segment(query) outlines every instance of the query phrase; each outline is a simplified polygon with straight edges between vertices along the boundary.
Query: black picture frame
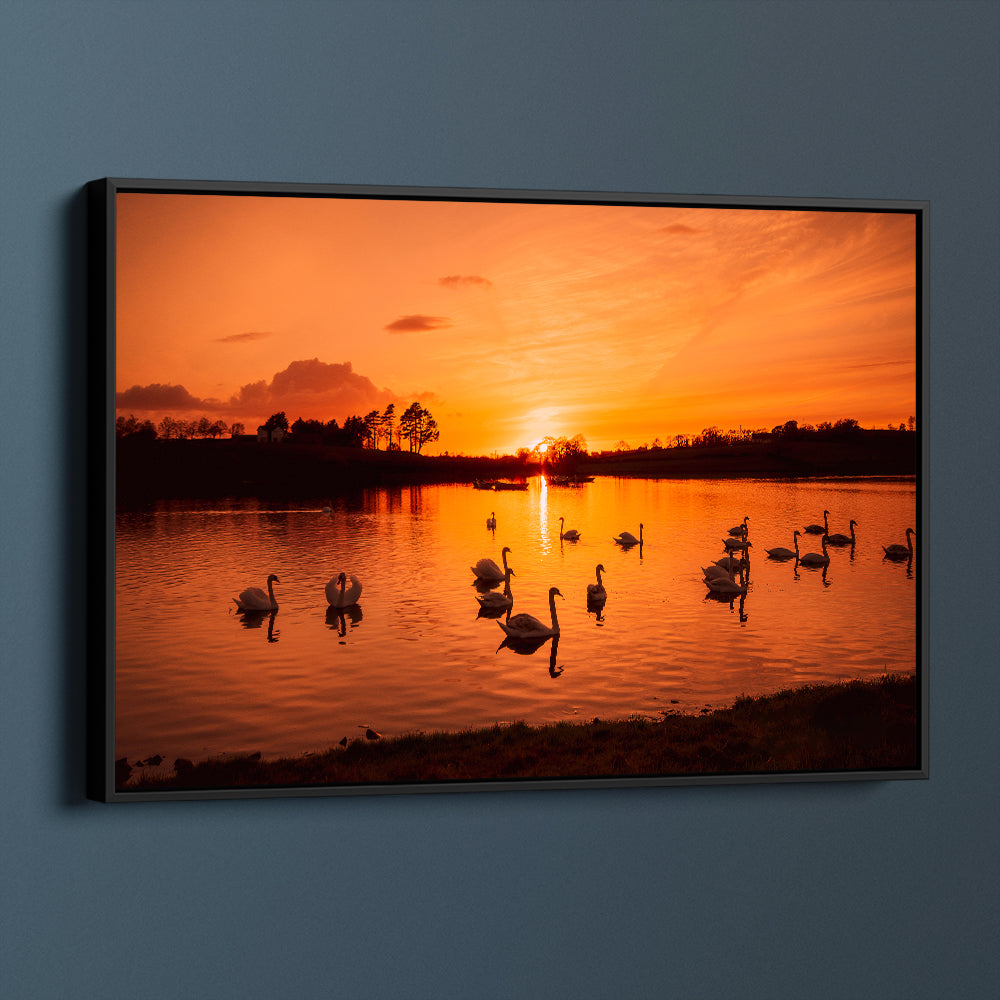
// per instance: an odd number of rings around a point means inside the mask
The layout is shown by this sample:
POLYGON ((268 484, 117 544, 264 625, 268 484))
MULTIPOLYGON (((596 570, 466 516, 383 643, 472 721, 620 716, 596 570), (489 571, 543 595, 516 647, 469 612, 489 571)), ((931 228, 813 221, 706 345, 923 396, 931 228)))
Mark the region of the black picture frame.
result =
MULTIPOLYGON (((88 655, 88 796, 98 801, 112 802, 492 791, 910 779, 928 778, 928 588, 926 559, 928 455, 926 366, 928 334, 929 203, 915 200, 754 197, 595 192, 406 187, 330 184, 233 182, 106 177, 88 183, 89 225, 89 442, 90 569, 88 655), (915 555, 911 555, 916 597, 912 753, 897 766, 814 769, 593 774, 583 776, 497 777, 304 784, 243 783, 246 778, 204 786, 131 787, 121 777, 133 770, 129 761, 116 761, 116 496, 119 470, 116 439, 117 301, 117 209, 119 197, 130 194, 307 199, 370 199, 385 202, 511 203, 549 205, 669 207, 789 212, 901 214, 914 218, 913 254, 916 326, 914 330, 916 423, 913 444, 916 493, 915 555)), ((354 752, 363 754, 366 744, 362 738, 354 752)))

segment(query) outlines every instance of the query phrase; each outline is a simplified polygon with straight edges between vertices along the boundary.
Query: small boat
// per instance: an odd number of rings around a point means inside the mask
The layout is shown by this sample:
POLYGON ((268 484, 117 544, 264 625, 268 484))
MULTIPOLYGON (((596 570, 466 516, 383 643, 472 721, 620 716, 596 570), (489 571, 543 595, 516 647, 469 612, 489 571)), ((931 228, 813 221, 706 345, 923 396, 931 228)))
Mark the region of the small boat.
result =
POLYGON ((494 483, 490 481, 474 480, 473 483, 473 487, 478 490, 494 490, 494 483))

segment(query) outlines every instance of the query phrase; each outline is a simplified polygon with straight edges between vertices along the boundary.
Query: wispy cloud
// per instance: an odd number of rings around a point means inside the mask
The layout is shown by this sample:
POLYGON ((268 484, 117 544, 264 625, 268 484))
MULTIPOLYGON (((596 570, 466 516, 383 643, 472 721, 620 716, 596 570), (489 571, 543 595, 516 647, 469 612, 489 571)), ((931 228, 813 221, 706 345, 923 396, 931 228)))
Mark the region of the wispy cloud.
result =
POLYGON ((400 317, 383 328, 391 333, 424 332, 439 329, 449 328, 452 324, 449 317, 433 316, 418 314, 413 314, 400 317))
POLYGON ((661 231, 672 234, 694 234, 700 232, 700 230, 681 223, 677 223, 664 227, 661 231))
POLYGON ((455 288, 469 286, 487 288, 491 288, 493 283, 488 279, 484 277, 476 275, 449 275, 438 279, 439 284, 444 287, 455 288))
POLYGON ((219 338, 216 338, 216 342, 223 343, 241 343, 263 339, 274 335, 269 331, 249 331, 247 332, 234 334, 219 338))

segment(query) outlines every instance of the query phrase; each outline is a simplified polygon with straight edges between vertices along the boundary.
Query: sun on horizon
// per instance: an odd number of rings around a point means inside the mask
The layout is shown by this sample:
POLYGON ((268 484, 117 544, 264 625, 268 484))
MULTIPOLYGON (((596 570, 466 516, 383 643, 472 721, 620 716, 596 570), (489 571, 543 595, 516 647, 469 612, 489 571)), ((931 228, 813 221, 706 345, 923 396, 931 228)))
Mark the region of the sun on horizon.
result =
POLYGON ((706 428, 769 429, 790 420, 815 425, 851 417, 864 426, 896 426, 915 414, 918 337, 917 227, 914 213, 641 205, 606 205, 121 193, 117 194, 117 413, 151 420, 208 418, 252 431, 274 413, 324 423, 420 405, 437 420, 439 439, 426 450, 483 455, 536 447, 540 438, 582 438, 596 451, 699 434, 706 428))

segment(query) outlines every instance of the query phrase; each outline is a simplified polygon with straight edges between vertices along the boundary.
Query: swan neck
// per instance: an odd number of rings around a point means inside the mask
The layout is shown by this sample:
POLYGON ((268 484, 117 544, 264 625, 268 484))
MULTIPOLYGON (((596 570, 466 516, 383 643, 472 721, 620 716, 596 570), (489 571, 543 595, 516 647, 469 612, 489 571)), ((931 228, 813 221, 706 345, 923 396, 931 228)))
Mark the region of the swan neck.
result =
POLYGON ((553 631, 558 628, 558 623, 555 599, 555 594, 550 594, 549 598, 551 619, 553 631))

